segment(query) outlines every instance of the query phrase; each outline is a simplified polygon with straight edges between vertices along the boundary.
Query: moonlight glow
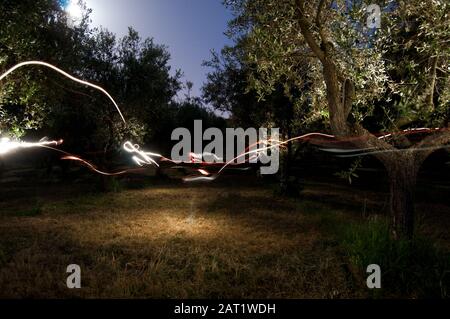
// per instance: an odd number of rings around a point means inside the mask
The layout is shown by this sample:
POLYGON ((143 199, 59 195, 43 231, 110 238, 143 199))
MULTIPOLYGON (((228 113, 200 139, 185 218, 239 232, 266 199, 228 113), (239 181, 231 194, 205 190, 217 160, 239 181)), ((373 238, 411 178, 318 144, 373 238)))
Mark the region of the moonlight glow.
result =
POLYGON ((80 21, 82 18, 82 10, 77 0, 64 0, 66 1, 61 1, 61 4, 64 9, 68 15, 68 16, 73 23, 80 21))

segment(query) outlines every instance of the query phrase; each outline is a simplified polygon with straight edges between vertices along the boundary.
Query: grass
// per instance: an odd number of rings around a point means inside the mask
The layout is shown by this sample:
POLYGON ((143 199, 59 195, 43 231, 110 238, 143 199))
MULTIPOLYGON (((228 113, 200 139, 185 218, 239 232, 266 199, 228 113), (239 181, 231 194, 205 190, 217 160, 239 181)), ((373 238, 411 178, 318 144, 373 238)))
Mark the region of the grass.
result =
MULTIPOLYGON (((395 255, 395 247, 384 256, 385 247, 390 245, 378 224, 366 223, 359 210, 304 198, 290 199, 274 196, 271 188, 243 185, 224 185, 216 184, 160 185, 125 190, 122 186, 115 187, 108 193, 64 191, 64 186, 60 190, 65 196, 40 196, 39 206, 33 200, 25 205, 19 200, 11 200, 0 204, 0 297, 63 298, 314 298, 354 298, 377 297, 365 287, 365 276, 360 270, 365 263, 381 259, 382 267, 394 267, 389 258, 395 255), (82 266, 82 290, 66 289, 66 266, 73 263, 82 266), (39 213, 24 214, 30 207, 39 213)), ((423 286, 403 291, 383 290, 380 296, 411 297, 422 296, 423 286)), ((417 268, 412 271, 429 271, 429 268, 417 268)), ((319 190, 305 190, 317 194, 319 190)), ((426 283, 414 281, 421 286, 426 283)))
POLYGON ((35 205, 29 208, 24 210, 20 210, 15 213, 16 216, 25 217, 31 217, 40 215, 42 211, 42 207, 40 203, 37 202, 35 205))
POLYGON ((85 196, 65 200, 44 202, 39 215, 31 217, 4 215, 0 224, 1 260, 0 279, 0 297, 105 297, 230 298, 338 298, 354 297, 359 294, 347 288, 346 275, 339 256, 331 249, 322 247, 324 238, 316 226, 316 216, 303 214, 295 203, 272 197, 270 191, 256 188, 247 188, 233 192, 219 187, 185 187, 161 186, 155 188, 85 196), (70 290, 65 287, 65 267, 72 263, 80 264, 82 272, 82 290, 70 290))
POLYGON ((343 226, 341 231, 342 246, 351 263, 357 267, 359 272, 363 273, 368 264, 378 264, 382 270, 383 286, 381 290, 373 290, 373 297, 386 297, 405 296, 417 298, 450 298, 450 255, 442 250, 434 241, 419 234, 412 240, 393 240, 388 222, 384 219, 377 219, 370 219, 364 223, 352 223, 343 226))

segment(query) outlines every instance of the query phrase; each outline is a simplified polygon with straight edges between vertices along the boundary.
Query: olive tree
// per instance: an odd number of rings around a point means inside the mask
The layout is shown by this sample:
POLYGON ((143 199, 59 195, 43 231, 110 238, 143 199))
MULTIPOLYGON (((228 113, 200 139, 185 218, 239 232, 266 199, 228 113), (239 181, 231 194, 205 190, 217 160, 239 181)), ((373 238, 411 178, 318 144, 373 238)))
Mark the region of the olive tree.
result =
POLYGON ((381 22, 379 29, 370 29, 370 13, 367 9, 372 1, 316 0, 305 1, 301 0, 231 0, 225 2, 235 13, 236 17, 230 24, 231 32, 248 36, 247 55, 248 62, 256 66, 256 71, 250 74, 249 84, 263 97, 273 91, 279 82, 287 79, 303 88, 304 75, 298 73, 298 65, 308 64, 307 69, 301 69, 313 79, 308 91, 313 112, 326 113, 331 131, 338 139, 350 139, 356 148, 377 150, 373 154, 384 166, 388 173, 390 185, 390 208, 392 215, 392 226, 395 237, 412 237, 414 224, 414 191, 418 172, 423 162, 434 150, 450 142, 448 127, 449 111, 449 49, 450 27, 448 22, 449 2, 436 0, 398 1, 378 1, 381 9, 381 22), (410 138, 405 134, 393 134, 387 138, 380 139, 371 128, 376 127, 387 132, 397 132, 426 125, 443 128, 432 132, 418 141, 410 138), (376 105, 381 105, 383 115, 376 118, 377 125, 369 125, 376 105))

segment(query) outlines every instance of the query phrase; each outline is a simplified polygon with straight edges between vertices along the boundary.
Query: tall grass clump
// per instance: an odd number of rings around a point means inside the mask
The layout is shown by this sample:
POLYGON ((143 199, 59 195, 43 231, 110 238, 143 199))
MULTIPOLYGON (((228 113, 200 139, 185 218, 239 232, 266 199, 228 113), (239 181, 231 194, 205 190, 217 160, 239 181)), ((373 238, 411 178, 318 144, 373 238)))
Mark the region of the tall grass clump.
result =
POLYGON ((362 223, 351 223, 342 230, 341 240, 344 251, 351 263, 366 276, 365 272, 368 265, 373 264, 379 265, 381 269, 381 289, 370 290, 373 298, 398 296, 410 298, 450 298, 450 255, 441 250, 433 240, 417 235, 413 240, 396 240, 392 238, 388 222, 384 220, 371 219, 362 223))

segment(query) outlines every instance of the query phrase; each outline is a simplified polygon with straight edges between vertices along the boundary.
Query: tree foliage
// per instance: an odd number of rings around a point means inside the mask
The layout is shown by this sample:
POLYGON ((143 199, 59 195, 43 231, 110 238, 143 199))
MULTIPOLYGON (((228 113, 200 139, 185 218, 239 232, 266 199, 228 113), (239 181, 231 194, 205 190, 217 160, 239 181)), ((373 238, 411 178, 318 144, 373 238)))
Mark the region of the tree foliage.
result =
POLYGON ((90 10, 83 6, 83 19, 75 24, 71 22, 56 0, 18 1, 4 0, 1 5, 0 19, 4 25, 0 31, 0 70, 4 71, 19 62, 30 60, 39 60, 51 63, 76 76, 105 88, 119 104, 128 124, 123 123, 114 107, 109 100, 97 91, 72 82, 51 70, 37 66, 19 69, 3 81, 0 88, 0 134, 21 137, 34 131, 36 136, 48 136, 64 139, 65 148, 73 152, 103 152, 118 151, 125 138, 141 143, 156 144, 163 139, 170 141, 171 130, 189 117, 195 117, 199 113, 208 113, 204 117, 215 117, 209 112, 204 110, 203 102, 190 96, 186 101, 177 102, 177 96, 181 89, 181 71, 171 72, 170 55, 166 46, 155 43, 152 38, 142 39, 134 28, 129 28, 127 35, 121 38, 103 28, 92 28, 89 23, 90 10), (189 105, 193 112, 185 112, 189 105))
POLYGON ((328 118, 331 132, 339 138, 357 137, 351 140, 357 148, 376 149, 375 155, 386 167, 390 179, 393 226, 396 234, 411 236, 413 227, 413 196, 417 173, 422 163, 436 148, 450 142, 450 134, 448 130, 433 133, 419 141, 398 134, 382 140, 371 134, 380 131, 392 132, 426 126, 448 128, 449 50, 450 26, 448 17, 449 5, 447 1, 432 0, 420 1, 379 1, 378 5, 382 8, 381 29, 369 30, 367 9, 371 1, 317 0, 312 1, 294 0, 279 1, 271 0, 230 0, 224 2, 235 12, 235 19, 231 21, 229 33, 236 38, 245 37, 245 61, 255 72, 248 72, 248 88, 256 91, 262 99, 277 91, 281 83, 285 88, 285 94, 292 99, 292 86, 302 93, 300 104, 311 118, 323 113, 328 118))

